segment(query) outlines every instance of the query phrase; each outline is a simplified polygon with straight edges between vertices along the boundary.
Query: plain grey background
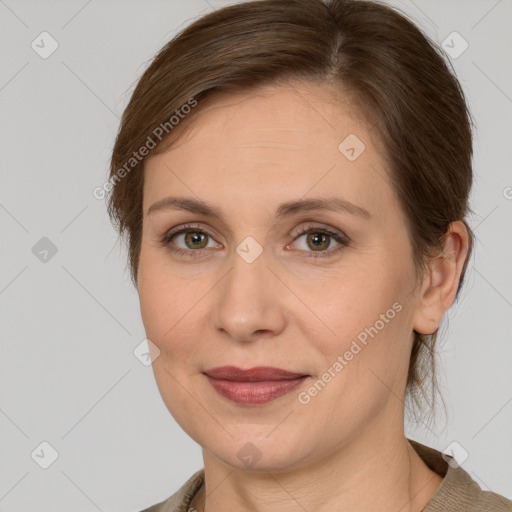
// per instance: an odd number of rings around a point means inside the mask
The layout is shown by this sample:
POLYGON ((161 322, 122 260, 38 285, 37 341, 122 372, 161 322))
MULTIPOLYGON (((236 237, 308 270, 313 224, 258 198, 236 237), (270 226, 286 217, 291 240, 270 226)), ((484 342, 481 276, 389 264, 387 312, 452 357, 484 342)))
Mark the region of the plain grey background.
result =
MULTIPOLYGON (((152 57, 178 30, 210 10, 235 2, 205 1, 42 1, 0 0, 0 53, 1 151, 0 212, 2 251, 0 282, 0 511, 138 511, 171 495, 202 465, 201 448, 181 430, 163 404, 150 369, 133 354, 145 337, 139 311, 138 297, 129 280, 125 252, 109 222, 104 201, 95 199, 91 191, 107 179, 109 155, 122 113, 134 85, 152 57)), ((471 205, 477 214, 469 219, 478 239, 460 298, 450 311, 441 330, 439 368, 448 415, 435 427, 407 425, 407 435, 442 451, 453 449, 463 466, 481 486, 512 498, 512 268, 512 178, 511 171, 512 51, 511 0, 436 1, 405 0, 389 2, 401 8, 432 37, 447 48, 477 124, 474 165, 475 179, 471 205)))

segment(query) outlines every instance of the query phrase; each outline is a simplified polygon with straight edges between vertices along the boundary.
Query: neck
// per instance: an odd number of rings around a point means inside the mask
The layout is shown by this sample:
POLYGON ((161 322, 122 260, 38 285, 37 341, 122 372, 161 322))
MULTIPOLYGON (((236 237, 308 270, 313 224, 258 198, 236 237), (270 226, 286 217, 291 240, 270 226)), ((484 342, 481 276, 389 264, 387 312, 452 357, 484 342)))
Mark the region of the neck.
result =
POLYGON ((263 512, 275 510, 277 503, 281 511, 312 510, 319 512, 336 510, 340 512, 358 511, 403 512, 420 512, 425 506, 441 484, 443 478, 428 468, 406 439, 402 429, 397 435, 375 431, 361 435, 332 453, 329 457, 290 472, 276 472, 270 471, 252 472, 226 465, 211 452, 203 449, 205 473, 205 482, 191 504, 199 512, 218 512, 224 510, 241 510, 263 512))

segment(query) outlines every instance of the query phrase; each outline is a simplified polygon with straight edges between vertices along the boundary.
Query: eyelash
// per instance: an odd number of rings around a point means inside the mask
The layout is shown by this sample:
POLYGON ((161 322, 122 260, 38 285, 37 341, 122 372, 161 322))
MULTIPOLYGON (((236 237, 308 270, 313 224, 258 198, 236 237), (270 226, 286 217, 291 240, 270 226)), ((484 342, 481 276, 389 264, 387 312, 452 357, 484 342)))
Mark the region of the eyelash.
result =
MULTIPOLYGON (((335 239, 340 245, 334 249, 316 252, 312 251, 307 257, 326 257, 331 256, 346 247, 350 245, 350 239, 344 235, 329 230, 319 226, 308 225, 310 226, 299 228, 299 233, 296 234, 294 240, 306 234, 314 233, 327 235, 335 239)), ((159 243, 166 248, 177 254, 190 257, 201 257, 203 252, 207 249, 193 250, 194 249, 186 250, 181 248, 171 247, 170 242, 176 236, 185 233, 191 232, 200 233, 210 237, 208 233, 197 226, 187 224, 176 230, 166 233, 159 243)))

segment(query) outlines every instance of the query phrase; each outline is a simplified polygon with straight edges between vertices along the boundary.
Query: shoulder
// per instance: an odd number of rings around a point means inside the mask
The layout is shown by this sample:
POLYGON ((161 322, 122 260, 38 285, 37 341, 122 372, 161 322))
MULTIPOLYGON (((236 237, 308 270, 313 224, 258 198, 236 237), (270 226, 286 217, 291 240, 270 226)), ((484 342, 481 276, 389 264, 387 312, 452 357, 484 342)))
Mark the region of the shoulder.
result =
POLYGON ((194 512, 189 510, 189 505, 193 497, 204 482, 204 467, 193 474, 172 496, 167 499, 141 511, 142 512, 194 512))
POLYGON ((429 467, 444 477, 441 485, 423 510, 425 512, 512 512, 512 501, 494 492, 483 490, 475 480, 460 466, 454 458, 437 450, 409 439, 411 445, 429 467))
POLYGON ((438 510, 458 512, 480 512, 484 511, 489 512, 512 512, 512 501, 494 492, 483 490, 475 480, 461 467, 457 467, 450 470, 450 478, 442 484, 427 506, 424 512, 433 512, 438 510))

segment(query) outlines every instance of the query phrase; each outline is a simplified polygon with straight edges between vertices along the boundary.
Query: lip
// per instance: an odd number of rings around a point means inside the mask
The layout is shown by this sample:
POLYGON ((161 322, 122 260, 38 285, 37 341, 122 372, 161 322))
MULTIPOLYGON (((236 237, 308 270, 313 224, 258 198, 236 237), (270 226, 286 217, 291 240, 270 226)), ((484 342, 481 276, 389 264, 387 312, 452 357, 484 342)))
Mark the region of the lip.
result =
POLYGON ((283 369, 270 367, 256 367, 245 370, 232 366, 225 366, 208 370, 204 372, 212 387, 222 396, 239 404, 254 405, 268 403, 290 392, 302 383, 309 375, 287 371, 283 369))
POLYGON ((226 380, 230 381, 247 382, 268 381, 266 380, 277 381, 293 379, 305 376, 305 374, 301 373, 290 372, 283 369, 271 367, 255 367, 244 370, 234 366, 224 366, 222 367, 217 367, 203 372, 207 375, 216 379, 226 380))

